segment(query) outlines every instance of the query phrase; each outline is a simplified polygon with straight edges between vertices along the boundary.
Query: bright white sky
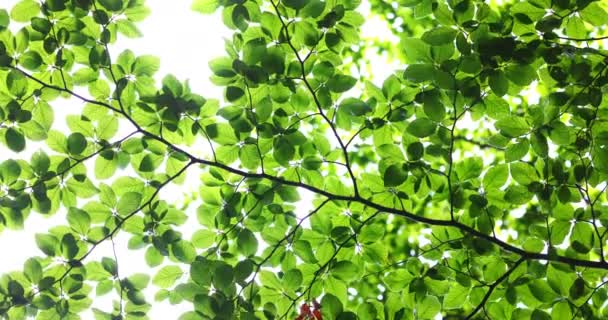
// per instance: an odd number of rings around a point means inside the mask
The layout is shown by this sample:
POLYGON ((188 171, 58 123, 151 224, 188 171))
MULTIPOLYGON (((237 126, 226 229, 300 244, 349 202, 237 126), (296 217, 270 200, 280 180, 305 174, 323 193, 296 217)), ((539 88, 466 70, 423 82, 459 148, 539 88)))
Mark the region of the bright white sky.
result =
MULTIPOLYGON (((161 69, 158 74, 159 79, 170 72, 180 79, 189 79, 193 91, 209 98, 221 98, 224 90, 211 84, 209 80, 211 73, 208 67, 208 61, 213 58, 224 55, 224 38, 231 36, 231 31, 224 27, 219 14, 204 16, 190 11, 190 0, 169 1, 165 0, 146 0, 153 13, 139 26, 144 36, 138 39, 127 39, 123 37, 111 47, 112 55, 116 56, 125 49, 130 49, 137 54, 151 54, 161 58, 161 69)), ((64 212, 59 213, 49 220, 34 212, 26 222, 26 231, 18 231, 4 230, 0 235, 0 252, 3 252, 3 259, 0 263, 0 274, 12 270, 21 269, 24 261, 32 255, 40 255, 34 240, 33 233, 46 232, 50 226, 65 223, 64 212)), ((146 265, 143 256, 145 250, 131 251, 126 248, 127 237, 121 236, 115 239, 121 277, 139 272, 154 274, 146 265)), ((191 304, 173 306, 167 303, 155 303, 153 297, 157 287, 145 293, 153 307, 149 314, 152 319, 176 319, 179 314, 192 309, 191 304)), ((366 25, 362 30, 364 37, 390 36, 390 32, 379 18, 367 19, 366 25)), ((56 109, 56 130, 65 127, 62 117, 68 113, 78 113, 81 103, 74 101, 53 105, 57 108, 59 104, 62 109, 56 109), (72 110, 67 112, 60 110, 72 110)), ((383 59, 376 59, 373 68, 377 79, 384 79, 393 68, 383 59)), ((112 300, 117 297, 113 294, 109 294, 95 300, 94 306, 106 311, 111 311, 112 300)), ((0 161, 12 157, 22 157, 27 160, 36 147, 16 155, 0 145, 0 161)), ((90 259, 113 256, 111 245, 97 247, 90 259)), ((179 199, 185 190, 174 187, 164 192, 162 197, 168 200, 179 199)), ((2 0, 0 8, 10 9, 18 0, 2 0)), ((198 228, 194 217, 188 224, 190 230, 182 230, 187 234, 198 228)), ((365 14, 369 12, 369 5, 365 0, 360 11, 365 14)), ((85 319, 93 319, 92 313, 83 314, 85 319)), ((189 175, 197 181, 196 175, 189 175)))

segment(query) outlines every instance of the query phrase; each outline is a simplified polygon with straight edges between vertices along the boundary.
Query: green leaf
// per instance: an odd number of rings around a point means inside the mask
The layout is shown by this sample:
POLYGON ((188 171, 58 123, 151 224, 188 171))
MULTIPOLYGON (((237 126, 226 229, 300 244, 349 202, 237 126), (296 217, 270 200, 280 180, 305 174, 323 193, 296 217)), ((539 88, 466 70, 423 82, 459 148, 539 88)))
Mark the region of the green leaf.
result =
POLYGON ((243 255, 248 256, 254 255, 257 252, 258 244, 257 240, 254 234, 248 229, 243 229, 239 234, 237 240, 237 245, 239 250, 243 255))
POLYGON ((5 135, 5 141, 9 149, 15 152, 20 152, 24 150, 25 150, 26 144, 25 138, 21 132, 13 127, 11 127, 6 130, 5 135))
POLYGON ((161 254, 155 247, 151 246, 146 250, 144 258, 146 262, 149 267, 154 267, 158 266, 162 263, 164 258, 161 254))
POLYGON ((488 82, 489 82, 490 87, 496 96, 504 96, 508 91, 509 87, 509 83, 507 78, 504 73, 500 70, 498 70, 490 75, 488 82))
POLYGON ((122 216, 131 214, 132 213, 139 209, 142 199, 143 198, 141 194, 137 192, 127 192, 121 196, 119 200, 116 207, 116 212, 122 216))
POLYGON ((110 258, 104 257, 101 262, 103 269, 109 273, 110 274, 115 276, 118 272, 118 266, 115 260, 110 258))
POLYGON ((577 277, 577 278, 569 289, 569 293, 570 297, 574 300, 579 299, 579 298, 585 296, 586 286, 585 280, 579 277, 577 277))
POLYGON ((36 243, 39 249, 45 254, 49 256, 54 256, 56 255, 59 244, 59 240, 54 236, 49 234, 36 234, 35 237, 36 243))
POLYGON ((67 138, 60 132, 55 130, 51 130, 48 135, 48 137, 46 142, 50 149, 59 153, 63 154, 67 153, 67 138))
POLYGON ((435 80, 434 79, 435 68, 430 64, 412 64, 407 67, 404 73, 404 78, 417 83, 420 82, 435 80))
POLYGON ((152 154, 146 154, 142 159, 139 165, 138 170, 142 172, 151 172, 155 171, 158 167, 163 158, 154 155, 152 154))
POLYGON ((213 275, 213 283, 218 289, 222 290, 226 290, 230 286, 231 286, 234 280, 234 272, 232 267, 227 264, 223 263, 216 266, 213 275))
POLYGON ((526 86, 528 85, 537 78, 536 71, 532 66, 528 65, 511 65, 505 68, 505 74, 508 79, 515 84, 519 86, 526 86))
POLYGON ((404 164, 393 164, 387 168, 384 174, 384 178, 383 179, 385 187, 396 187, 402 184, 407 180, 408 172, 404 168, 404 164))
POLYGON ((539 309, 536 309, 532 312, 531 319, 540 320, 552 320, 552 318, 548 313, 544 311, 539 309))
POLYGON ((30 21, 34 17, 38 15, 40 11, 40 4, 34 0, 21 0, 11 8, 10 17, 17 22, 25 23, 30 21))
POLYGON ((528 284, 528 287, 533 296, 540 302, 549 302, 553 300, 556 296, 556 295, 546 281, 540 280, 534 280, 528 284))
POLYGON ((435 133, 437 126, 433 121, 427 118, 417 118, 409 124, 407 128, 407 132, 416 137, 421 138, 427 137, 435 133))
POLYGON ((160 59, 154 56, 148 55, 143 55, 136 58, 133 67, 133 73, 137 76, 148 76, 152 77, 160 68, 160 59))
POLYGON ((409 62, 431 62, 430 50, 430 46, 425 42, 420 39, 416 38, 402 38, 401 42, 400 47, 403 51, 409 62))
POLYGON ((441 304, 436 296, 427 295, 419 303, 417 307, 417 314, 420 319, 433 319, 439 312, 441 308, 441 304))
POLYGON ((75 155, 79 155, 80 154, 86 149, 87 145, 87 141, 84 135, 78 132, 69 135, 67 139, 67 148, 68 152, 75 155))
POLYGON ((340 93, 346 92, 355 86, 357 79, 351 76, 342 74, 336 74, 329 79, 326 84, 328 89, 333 92, 340 93))
POLYGON ((381 239, 384 235, 385 231, 385 227, 380 224, 366 224, 360 231, 357 238, 359 242, 366 243, 373 243, 381 239))
POLYGON ((340 103, 339 108, 340 108, 352 116, 362 116, 372 111, 372 109, 368 104, 364 102, 359 99, 353 98, 346 98, 340 103))
POLYGON ((211 282, 212 276, 209 263, 205 261, 196 260, 191 264, 190 269, 190 276, 195 283, 202 285, 209 285, 211 282))
POLYGON ((178 320, 204 320, 205 318, 204 316, 197 312, 193 311, 189 311, 184 313, 179 316, 178 320))
POLYGON ((181 240, 171 245, 171 249, 173 254, 180 262, 189 263, 193 262, 196 257, 196 251, 193 245, 187 241, 181 240))
POLYGON ((9 90, 11 94, 17 97, 21 97, 25 95, 28 91, 29 83, 26 77, 20 72, 16 70, 11 69, 6 77, 6 85, 9 90))
POLYGON ((522 185, 527 185, 533 182, 538 180, 538 174, 535 168, 529 164, 525 162, 516 162, 510 164, 511 175, 515 181, 522 185))
POLYGON ((347 260, 343 260, 336 263, 332 266, 331 272, 332 276, 345 281, 352 281, 358 276, 359 272, 359 268, 353 263, 347 260))
POLYGON ((455 284, 450 287, 448 292, 445 296, 443 300, 443 309, 458 309, 462 307, 467 300, 471 289, 470 287, 464 287, 458 284, 455 284))
POLYGON ((203 229, 196 231, 192 236, 192 242, 195 247, 203 249, 209 248, 215 241, 215 239, 216 233, 210 230, 204 229, 203 229))
POLYGON ((21 167, 17 161, 12 159, 8 159, 0 163, 0 179, 5 185, 9 185, 16 181, 20 176, 22 172, 21 167))
POLYGON ((37 284, 42 278, 43 274, 43 270, 41 265, 39 261, 35 258, 29 258, 24 264, 24 273, 27 278, 33 283, 37 284))
POLYGON ((522 139, 522 140, 514 144, 508 146, 505 152, 505 161, 508 162, 512 162, 518 160, 519 160, 525 156, 528 152, 529 148, 529 143, 527 139, 522 139))
POLYGON ((91 224, 91 218, 87 212, 77 208, 72 207, 68 210, 67 219, 69 224, 71 228, 72 228, 78 233, 82 235, 86 235, 90 228, 91 224))
POLYGON ((455 166, 458 177, 460 181, 464 181, 475 178, 478 178, 481 174, 483 167, 483 160, 479 157, 468 157, 465 161, 459 162, 455 166))
POLYGON ((98 179, 107 179, 113 176, 118 166, 117 159, 115 159, 115 154, 111 151, 106 154, 98 156, 95 161, 95 177, 98 179))
POLYGON ((288 271, 287 271, 283 277, 283 282, 285 286, 288 290, 294 291, 298 289, 301 285, 303 280, 303 276, 301 271, 297 269, 292 269, 288 271))
POLYGON ((101 5, 105 8, 110 11, 118 11, 122 9, 123 7, 123 1, 121 0, 98 0, 101 5))
POLYGON ((440 95, 435 91, 424 92, 423 104, 424 112, 429 119, 440 122, 444 119, 446 113, 444 105, 440 99, 440 95))
POLYGON ((593 163, 595 168, 599 171, 604 173, 608 173, 608 148, 601 148, 595 147, 597 148, 593 148, 592 155, 593 163))
POLYGON ((308 1, 309 0, 283 0, 282 3, 286 6, 290 8, 298 10, 301 9, 307 5, 308 1))
POLYGON ((26 52, 18 58, 21 65, 25 68, 29 70, 37 70, 42 64, 42 58, 38 52, 30 50, 26 52))
POLYGON ((36 174, 41 175, 45 174, 48 170, 50 167, 50 159, 46 153, 40 150, 40 151, 35 152, 32 156, 31 161, 31 165, 36 174))
POLYGON ((226 90, 226 97, 227 101, 231 102, 235 102, 236 101, 245 95, 245 91, 242 89, 238 87, 234 86, 228 86, 226 90))
POLYGON ((364 303, 359 305, 357 309, 357 316, 361 319, 377 319, 377 312, 378 312, 375 305, 370 302, 366 302, 364 303))
POLYGON ((566 301, 560 301, 553 305, 552 308, 551 315, 550 319, 557 320, 571 320, 572 318, 572 312, 569 305, 566 301))
POLYGON ((421 39, 430 45, 434 46, 438 46, 450 43, 453 43, 457 33, 457 30, 447 27, 442 26, 426 32, 422 35, 421 39))
POLYGON ((194 11, 204 14, 210 14, 216 11, 219 6, 219 1, 217 0, 195 0, 192 2, 191 9, 194 11))
POLYGON ((562 243, 570 232, 571 228, 571 223, 566 221, 558 220, 557 220, 551 223, 551 241, 553 245, 558 245, 562 243))
POLYGON ((210 138, 214 141, 223 145, 230 145, 234 144, 238 142, 238 140, 231 126, 225 123, 217 123, 206 126, 206 131, 210 138))
POLYGON ((576 252, 583 253, 587 253, 594 247, 595 243, 595 236, 592 225, 586 222, 576 222, 573 228, 570 239, 571 246, 576 252))
POLYGON ((576 16, 572 16, 567 19, 566 28, 566 34, 568 37, 577 38, 583 38, 586 36, 587 32, 585 24, 582 19, 576 16))
POLYGON ((528 188, 523 186, 517 185, 510 185, 506 190, 504 195, 504 199, 509 202, 516 205, 520 205, 524 204, 532 198, 533 194, 529 192, 528 188))
POLYGON ((0 9, 0 31, 3 31, 7 29, 10 23, 10 17, 8 13, 5 9, 0 9))
POLYGON ((511 137, 518 137, 525 134, 529 132, 531 128, 529 124, 522 118, 517 116, 510 116, 499 120, 495 123, 495 127, 503 133, 511 137))
POLYGON ((255 145, 244 145, 239 151, 239 159, 244 167, 250 169, 254 170, 260 166, 261 162, 258 149, 255 145))
POLYGON ((269 47, 266 52, 261 58, 262 67, 270 73, 280 74, 284 73, 285 69, 285 53, 278 47, 269 47))
POLYGON ((506 182, 509 176, 509 171, 507 165, 501 164, 503 165, 494 166, 489 169, 484 175, 482 182, 485 190, 498 189, 502 187, 506 182))
POLYGON ((275 139, 274 140, 274 144, 273 155, 277 162, 284 166, 288 166, 290 161, 294 158, 295 153, 295 149, 293 145, 289 141, 287 138, 281 136, 275 139))
POLYGON ((313 263, 317 262, 317 259, 316 259, 311 246, 310 242, 303 240, 299 240, 295 242, 293 246, 295 254, 304 261, 308 263, 313 263))
POLYGON ((414 8, 414 15, 416 19, 421 19, 431 14, 432 14, 432 1, 428 0, 421 0, 414 8))
POLYGON ((328 293, 323 295, 321 302, 322 307, 321 311, 323 316, 330 319, 338 319, 338 315, 343 312, 343 306, 340 300, 335 296, 328 293))
POLYGON ((172 287, 177 280, 182 277, 183 273, 182 269, 177 266, 165 266, 159 270, 153 278, 152 283, 161 288, 167 288, 172 287))
POLYGON ((583 9, 584 10, 579 11, 581 18, 592 25, 597 27, 606 25, 608 22, 608 12, 601 6, 597 2, 593 2, 583 9))
POLYGON ((408 144, 406 151, 408 158, 410 161, 414 161, 418 160, 422 158, 424 154, 424 145, 419 142, 415 142, 409 145, 408 144))

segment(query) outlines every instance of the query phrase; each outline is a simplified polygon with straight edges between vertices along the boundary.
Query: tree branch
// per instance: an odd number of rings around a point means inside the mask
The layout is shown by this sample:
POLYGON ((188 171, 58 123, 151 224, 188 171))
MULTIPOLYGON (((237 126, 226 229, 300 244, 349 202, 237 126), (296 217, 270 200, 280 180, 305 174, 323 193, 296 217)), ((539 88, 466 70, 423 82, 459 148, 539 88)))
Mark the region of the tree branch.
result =
POLYGON ((352 181, 355 196, 360 196, 356 179, 351 167, 348 152, 346 147, 339 135, 333 123, 323 111, 321 104, 314 89, 311 85, 306 76, 305 63, 306 59, 302 59, 297 49, 293 44, 290 37, 287 25, 285 23, 283 17, 279 11, 278 6, 273 0, 270 0, 271 3, 283 27, 287 43, 295 55, 300 65, 302 80, 308 90, 312 96, 316 106, 317 106, 318 112, 327 123, 340 146, 345 160, 346 167, 352 181))
POLYGON ((218 162, 199 158, 184 150, 163 138, 144 129, 128 115, 106 103, 89 99, 79 95, 70 90, 47 84, 18 68, 14 68, 30 78, 48 88, 72 94, 81 100, 110 109, 124 116, 136 127, 138 131, 150 138, 165 144, 169 148, 189 158, 191 162, 217 168, 244 177, 252 179, 263 179, 307 190, 333 200, 349 202, 356 202, 378 211, 403 217, 411 221, 434 226, 442 226, 455 228, 468 235, 495 244, 503 250, 516 254, 528 260, 539 260, 565 263, 573 266, 595 268, 608 270, 608 263, 604 261, 585 260, 556 254, 529 252, 511 244, 484 233, 468 225, 455 221, 431 218, 419 215, 412 212, 382 205, 374 202, 359 195, 351 196, 336 194, 320 188, 300 182, 288 180, 284 178, 264 173, 247 172, 218 162))
POLYGON ((608 39, 608 36, 597 37, 581 38, 575 38, 563 36, 558 36, 559 39, 567 40, 572 41, 582 42, 589 41, 598 41, 608 39))
POLYGON ((507 279, 511 273, 515 271, 520 264, 527 259, 523 258, 518 259, 512 267, 499 278, 495 282, 489 286, 488 290, 484 296, 482 300, 476 307, 465 319, 468 320, 472 318, 478 311, 482 309, 489 298, 498 285, 500 285, 503 281, 507 279))

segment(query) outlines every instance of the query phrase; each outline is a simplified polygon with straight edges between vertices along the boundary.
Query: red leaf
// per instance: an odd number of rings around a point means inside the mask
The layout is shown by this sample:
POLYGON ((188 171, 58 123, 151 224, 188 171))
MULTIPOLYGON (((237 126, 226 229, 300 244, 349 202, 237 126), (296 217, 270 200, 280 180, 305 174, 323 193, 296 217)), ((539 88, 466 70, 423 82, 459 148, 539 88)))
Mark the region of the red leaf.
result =
POLYGON ((309 306, 305 303, 300 308, 300 315, 302 316, 306 316, 311 315, 311 311, 309 306))
POLYGON ((314 318, 317 320, 323 320, 321 313, 319 309, 315 309, 317 310, 314 310, 313 315, 314 313, 314 318))

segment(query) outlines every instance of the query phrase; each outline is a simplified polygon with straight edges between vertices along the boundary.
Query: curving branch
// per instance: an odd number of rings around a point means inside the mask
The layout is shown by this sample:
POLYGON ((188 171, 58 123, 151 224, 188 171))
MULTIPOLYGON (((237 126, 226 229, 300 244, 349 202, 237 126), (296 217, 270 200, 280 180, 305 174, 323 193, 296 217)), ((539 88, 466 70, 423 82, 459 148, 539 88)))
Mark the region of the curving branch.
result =
POLYGON ((599 41, 608 39, 608 36, 596 37, 581 38, 577 38, 562 36, 558 36, 559 40, 560 39, 566 40, 579 42, 594 41, 599 41))
POLYGON ((43 183, 53 179, 64 175, 72 169, 80 164, 85 162, 93 158, 98 155, 102 152, 109 149, 120 146, 122 143, 134 135, 138 133, 138 130, 129 134, 117 141, 108 144, 100 148, 94 152, 78 159, 71 164, 67 168, 52 175, 45 176, 44 178, 38 180, 33 184, 17 189, 12 190, 18 192, 19 192, 35 188, 36 187, 43 183))
POLYGON ((595 287, 594 287, 592 291, 584 302, 583 301, 580 305, 576 306, 576 311, 572 317, 572 320, 576 319, 576 318, 581 311, 581 310, 592 298, 598 290, 607 284, 608 284, 608 281, 603 281, 595 287))
POLYGON ((339 244, 330 258, 316 270, 312 279, 308 285, 298 296, 293 299, 289 307, 286 311, 279 319, 286 319, 291 309, 295 307, 295 305, 303 296, 308 294, 308 300, 311 301, 310 293, 312 288, 323 271, 327 269, 334 261, 333 261, 337 256, 344 246, 350 242, 351 240, 355 239, 358 233, 361 229, 365 225, 379 214, 379 212, 375 212, 375 213, 369 216, 366 220, 362 221, 358 228, 357 232, 353 232, 349 237, 339 244))
POLYGON ((282 30, 284 30, 287 43, 295 55, 301 68, 302 81, 312 96, 318 111, 321 116, 329 126, 342 151, 347 170, 352 181, 355 196, 359 196, 359 191, 357 181, 352 169, 346 145, 344 143, 340 137, 334 124, 327 116, 324 112, 315 90, 307 79, 307 74, 305 68, 305 62, 309 55, 312 54, 312 49, 307 57, 302 58, 297 48, 293 44, 288 30, 288 26, 285 22, 282 15, 279 11, 278 5, 272 0, 270 2, 274 8, 277 16, 282 25, 282 30))
POLYGON ((525 261, 526 259, 522 257, 514 263, 512 267, 493 283, 489 286, 488 290, 484 296, 482 300, 475 308, 465 319, 468 320, 473 318, 473 316, 483 308, 493 292, 496 288, 500 284, 509 277, 509 275, 515 271, 521 263, 525 261))
MULTIPOLYGON (((32 291, 26 299, 30 301, 36 296, 41 293, 52 288, 57 284, 61 284, 66 277, 76 268, 81 267, 86 258, 91 255, 98 246, 108 240, 113 241, 112 239, 115 235, 127 221, 153 202, 163 188, 183 174, 195 162, 190 162, 176 173, 157 186, 155 191, 150 196, 148 200, 147 200, 136 209, 121 219, 117 220, 116 226, 106 235, 97 241, 93 242, 89 242, 91 246, 80 258, 69 261, 67 269, 47 287, 43 289, 39 289, 32 291)), ((12 304, 3 312, 7 313, 11 308, 20 305, 18 304, 12 304)))
MULTIPOLYGON (((233 174, 252 179, 263 179, 307 190, 332 200, 351 202, 356 202, 378 211, 403 217, 411 221, 434 226, 441 226, 455 228, 473 237, 490 242, 505 251, 513 253, 529 260, 539 260, 565 263, 573 266, 594 268, 608 270, 608 262, 581 259, 555 254, 530 252, 490 235, 484 233, 466 224, 456 221, 431 218, 419 215, 413 212, 383 205, 358 195, 350 196, 338 194, 301 182, 288 180, 284 178, 264 173, 254 173, 235 168, 215 161, 199 158, 163 138, 144 129, 126 114, 106 103, 89 99, 74 93, 75 97, 115 111, 124 116, 135 126, 138 131, 148 137, 164 144, 169 148, 189 158, 191 162, 223 170, 233 174)), ((48 88, 72 94, 73 91, 50 85, 17 68, 29 78, 33 79, 48 88)))
POLYGON ((472 139, 470 139, 464 136, 454 136, 454 140, 461 141, 472 144, 477 146, 481 149, 488 149, 505 150, 505 148, 499 147, 483 142, 472 139))
MULTIPOLYGON (((278 296, 279 318, 290 318, 301 301, 315 301, 315 311, 320 311, 313 295, 332 290, 322 284, 325 277, 333 275, 338 260, 351 258, 366 279, 357 291, 355 305, 376 297, 377 302, 390 302, 388 291, 360 298, 368 292, 366 285, 390 279, 383 279, 387 270, 403 268, 416 277, 444 276, 444 272, 460 277, 465 276, 481 293, 475 301, 459 307, 462 319, 488 317, 486 305, 498 300, 522 263, 567 264, 573 273, 600 269, 585 275, 585 295, 567 300, 575 315, 589 312, 590 300, 608 281, 602 277, 608 271, 604 240, 608 233, 598 219, 602 218, 599 203, 606 200, 606 168, 599 164, 605 154, 596 152, 604 141, 600 127, 607 123, 600 111, 602 87, 608 69, 605 50, 593 48, 590 42, 608 39, 600 33, 601 26, 584 33, 585 39, 554 35, 545 37, 545 46, 534 45, 538 41, 506 35, 495 42, 470 36, 478 26, 457 19, 427 19, 424 35, 410 34, 417 42, 406 42, 402 36, 399 45, 383 45, 380 49, 414 51, 405 53, 401 62, 409 61, 401 81, 387 81, 381 88, 366 87, 358 98, 385 96, 371 119, 353 111, 354 128, 346 130, 336 108, 343 90, 325 89, 323 65, 315 66, 319 61, 328 61, 343 73, 348 67, 362 68, 367 41, 358 41, 359 28, 365 20, 356 10, 356 4, 331 2, 324 6, 314 6, 305 1, 269 0, 246 6, 243 3, 203 3, 205 12, 224 7, 224 12, 232 12, 232 24, 225 21, 228 26, 237 27, 232 42, 227 43, 228 56, 211 66, 216 76, 223 81, 213 81, 229 90, 238 86, 237 99, 232 111, 246 112, 237 122, 224 114, 188 114, 206 107, 176 80, 163 81, 163 90, 172 92, 155 98, 156 85, 151 85, 151 97, 138 87, 146 81, 136 82, 137 88, 125 85, 139 77, 149 80, 158 70, 158 60, 122 54, 120 59, 113 61, 109 46, 114 40, 123 18, 131 20, 129 9, 143 10, 140 1, 99 1, 80 5, 84 14, 95 14, 83 35, 87 44, 66 40, 77 27, 56 23, 59 17, 69 17, 75 7, 66 5, 65 11, 43 1, 38 4, 42 10, 31 20, 31 28, 43 34, 32 42, 44 41, 15 50, 15 45, 4 48, 12 33, 0 43, 0 68, 19 81, 14 82, 7 76, 8 99, 14 99, 25 112, 17 115, 11 113, 0 125, 9 149, 25 149, 25 139, 38 140, 26 133, 28 117, 36 121, 43 117, 44 124, 53 124, 42 111, 40 115, 33 112, 37 100, 51 91, 51 95, 77 99, 127 122, 126 129, 133 133, 115 142, 92 143, 84 155, 64 155, 49 157, 52 165, 62 160, 63 165, 44 174, 30 174, 28 166, 18 161, 24 173, 3 187, 0 202, 22 205, 17 197, 25 199, 32 188, 37 197, 42 191, 58 191, 54 184, 78 173, 87 174, 82 164, 111 148, 120 150, 121 143, 133 135, 150 143, 153 154, 125 149, 114 164, 131 165, 147 181, 136 203, 129 204, 129 210, 113 210, 101 232, 80 234, 75 226, 73 229, 57 229, 76 237, 78 251, 64 252, 65 259, 39 258, 26 262, 23 273, 8 274, 9 283, 3 286, 0 317, 35 313, 41 297, 51 294, 53 302, 68 302, 67 288, 89 266, 82 263, 103 243, 111 243, 115 263, 110 280, 115 280, 113 296, 120 291, 120 302, 115 295, 113 314, 108 317, 123 317, 131 309, 126 298, 137 304, 131 295, 129 279, 120 279, 115 241, 127 222, 144 214, 144 243, 163 228, 180 224, 177 218, 164 224, 155 214, 150 227, 148 213, 157 213, 161 189, 183 175, 195 164, 204 170, 203 183, 217 188, 220 199, 238 207, 223 217, 229 220, 216 221, 218 232, 205 249, 199 238, 185 239, 179 249, 171 244, 173 240, 153 238, 156 248, 168 246, 158 251, 188 265, 195 255, 214 268, 215 260, 225 265, 213 271, 209 279, 189 279, 203 290, 190 294, 208 294, 220 304, 231 303, 230 311, 260 314, 274 312, 265 302, 278 296), (493 90, 496 96, 506 96, 509 115, 495 125, 505 144, 514 143, 514 139, 530 138, 534 154, 524 162, 533 166, 534 176, 527 184, 518 178, 529 172, 508 166, 500 168, 501 187, 485 183, 495 177, 487 171, 488 164, 467 167, 466 157, 476 150, 495 154, 499 161, 506 148, 493 145, 487 138, 494 130, 474 132, 472 137, 459 132, 462 118, 474 109, 473 121, 479 122, 501 110, 478 110, 493 90), (301 107, 294 99, 294 106, 261 121, 254 103, 268 94, 280 107, 290 102, 277 98, 272 91, 280 81, 291 90, 279 93, 282 98, 303 89, 307 106, 301 107), (287 250, 299 236, 323 238, 328 248, 315 260, 277 261, 282 251, 287 250), (280 150, 272 136, 301 128, 306 135, 310 125, 315 133, 321 132, 337 149, 315 161, 326 147, 317 142, 317 136, 303 143, 298 137, 290 150, 280 150), (82 88, 72 84, 72 64, 91 68, 99 81, 89 91, 104 90, 103 98, 80 93, 82 88), (441 102, 446 104, 441 120, 415 106, 429 86, 441 91, 441 102), (495 281, 478 276, 475 255, 496 255, 508 265, 495 270, 500 273, 495 281), (381 245, 396 246, 386 259, 343 252, 354 243, 358 249, 379 244, 365 241, 364 237, 383 240, 381 245), (294 266, 304 272, 296 285, 291 277, 278 276, 285 282, 282 290, 262 277, 267 269, 280 263, 282 272, 294 266), (537 80, 543 87, 547 74, 555 80, 547 83, 552 89, 541 93, 541 107, 531 107, 523 89, 537 80), (312 191, 313 208, 297 218, 290 210, 294 208, 292 192, 312 191), (419 137, 423 147, 406 151, 406 158, 401 147, 378 150, 381 161, 374 154, 374 145, 397 142, 398 131, 405 131, 400 143, 405 144, 419 137), (564 219, 561 226, 551 219, 561 220, 561 216, 553 215, 556 199, 563 203, 579 201, 571 221, 564 219), (503 217, 499 227, 495 223, 510 208, 527 204, 525 217, 503 217), (151 172, 136 162, 152 160, 155 167, 171 157, 166 163, 169 173, 151 172), (545 242, 549 249, 526 249, 531 237, 546 227, 546 232, 533 240, 545 242), (307 227, 303 223, 316 214, 332 220, 320 222, 327 228, 307 227), (212 154, 199 155, 191 143, 208 143, 212 154), (75 51, 76 56, 61 56, 72 48, 92 50, 88 63, 80 51, 75 51), (246 65, 255 68, 243 73, 231 61, 242 58, 246 65), (378 223, 368 230, 362 228, 380 214, 386 229, 378 223), (205 125, 219 120, 224 127, 215 134, 205 125), (290 162, 289 166, 278 157, 290 154, 304 160, 290 162), (251 153, 237 155, 228 153, 245 145, 251 153), (248 249, 257 248, 262 235, 266 248, 258 254, 248 249), (336 238, 337 228, 348 227, 348 236, 336 238), (558 157, 548 157, 550 143, 557 146, 558 157), (246 238, 233 239, 242 228, 250 232, 246 238), (246 271, 235 264, 240 257, 247 259, 246 271), (567 139, 554 123, 565 122, 567 139), (455 44, 457 50, 448 58, 447 44, 455 44), (278 52, 261 57, 263 50, 272 47, 278 52), (389 117, 400 108, 409 108, 399 117, 389 117), (510 55, 497 54, 496 47, 507 48, 510 55), (225 133, 230 141, 216 151, 225 133), (347 207, 356 213, 346 212, 344 217, 335 212, 347 207), (255 166, 243 165, 237 161, 255 160, 255 166), (267 288, 279 289, 276 295, 267 296, 267 288), (557 173, 560 164, 568 168, 566 174, 557 173), (570 241, 570 249, 553 247, 570 241), (404 260, 421 264, 413 270, 404 260), (255 190, 242 190, 241 185, 257 186, 255 190), (264 203, 272 203, 270 210, 260 210, 264 203), (320 67, 321 72, 313 74, 309 68, 320 67), (381 170, 395 164, 397 171, 381 170), (274 152, 275 161, 263 153, 274 152), (367 168, 374 168, 370 176, 363 172, 367 168), (431 243, 413 240, 416 235, 431 243), (328 183, 321 180, 323 175, 330 175, 328 183), (480 205, 467 211, 467 204, 480 205), (527 229, 525 223, 542 229, 527 229), (318 166, 307 166, 309 158, 318 166), (281 64, 281 71, 269 67, 281 64), (378 130, 377 122, 388 126, 378 130), (599 245, 590 237, 598 236, 599 245), (507 226, 504 223, 515 222, 517 225, 507 226), (556 133, 564 142, 554 139, 556 133), (46 275, 44 283, 37 279, 46 275), (271 223, 272 230, 263 229, 271 223), (475 199, 476 194, 487 199, 475 199), (215 117, 224 115, 225 121, 215 117)), ((83 198, 72 187, 67 195, 54 193, 68 207, 83 198)), ((396 21, 397 17, 407 20, 414 17, 386 7, 384 20, 396 21)), ((197 297, 182 297, 194 304, 195 310, 188 313, 196 318, 206 302, 197 297)), ((582 9, 574 6, 554 15, 562 20, 582 9)), ((25 215, 31 211, 44 211, 34 202, 17 213, 25 215)), ((177 280, 152 282, 162 288, 174 286, 177 280)), ((61 256, 45 250, 48 243, 37 243, 47 256, 61 256)), ((347 285, 359 285, 348 278, 335 275, 347 285)), ((0 221, 13 222, 12 216, 0 214, 0 221)), ((436 304, 443 292, 430 292, 436 304)), ((108 202, 103 191, 99 200, 105 206, 108 202)), ((444 303, 442 313, 448 316, 452 313, 444 303)), ((345 309, 357 309, 349 299, 345 309)), ((101 215, 90 217, 97 226, 101 215)), ((80 141, 68 141, 68 149, 80 141)), ((71 226, 79 222, 68 217, 71 226)), ((203 194, 203 202, 213 202, 203 194)), ((301 312, 300 319, 312 313, 301 312)), ((297 245, 294 253, 302 257, 297 245)))
POLYGON ((251 280, 245 285, 241 288, 241 292, 245 290, 246 287, 250 286, 250 296, 252 296, 253 291, 254 287, 253 284, 262 267, 271 259, 274 254, 284 242, 289 240, 301 227, 302 223, 321 210, 326 204, 330 202, 330 199, 326 199, 319 204, 316 208, 309 212, 306 216, 302 217, 293 229, 289 232, 280 240, 272 247, 271 251, 263 260, 256 264, 256 269, 251 280))

